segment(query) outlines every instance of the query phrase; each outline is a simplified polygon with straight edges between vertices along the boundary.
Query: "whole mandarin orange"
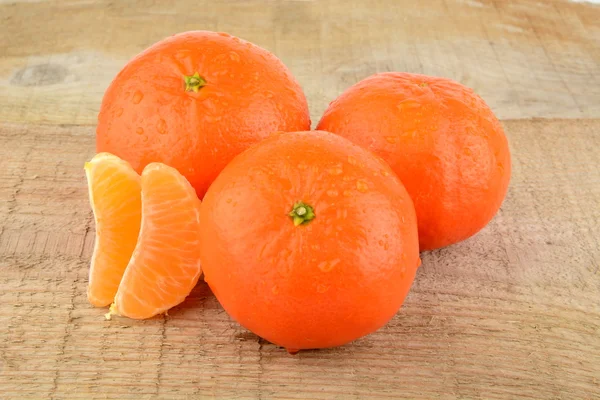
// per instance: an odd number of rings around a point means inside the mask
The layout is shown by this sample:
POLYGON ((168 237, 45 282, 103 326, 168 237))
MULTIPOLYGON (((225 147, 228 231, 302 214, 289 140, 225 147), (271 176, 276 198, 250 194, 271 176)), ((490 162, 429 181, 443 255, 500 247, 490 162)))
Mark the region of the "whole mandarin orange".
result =
POLYGON ((328 130, 351 140, 374 152, 386 160, 400 178, 413 200, 417 215, 421 250, 431 250, 459 242, 475 234, 489 222, 498 210, 507 192, 511 170, 509 147, 501 125, 485 102, 470 89, 449 79, 406 73, 380 73, 367 78, 351 87, 329 105, 318 125, 318 129, 328 130))
POLYGON ((293 352, 300 349, 321 348, 342 345, 380 328, 397 312, 409 290, 419 264, 417 225, 413 204, 401 182, 385 162, 368 151, 339 136, 326 132, 298 132, 276 134, 239 155, 224 169, 207 192, 200 213, 201 234, 200 253, 205 279, 226 311, 242 325, 262 337, 293 352))
POLYGON ((139 174, 149 162, 162 162, 174 167, 188 179, 201 198, 210 184, 226 164, 235 156, 252 144, 262 140, 274 131, 292 131, 310 129, 310 122, 306 98, 296 80, 280 60, 269 52, 251 43, 224 33, 193 31, 172 36, 151 46, 129 62, 111 83, 103 99, 98 119, 96 146, 98 152, 110 152, 129 162, 139 174))

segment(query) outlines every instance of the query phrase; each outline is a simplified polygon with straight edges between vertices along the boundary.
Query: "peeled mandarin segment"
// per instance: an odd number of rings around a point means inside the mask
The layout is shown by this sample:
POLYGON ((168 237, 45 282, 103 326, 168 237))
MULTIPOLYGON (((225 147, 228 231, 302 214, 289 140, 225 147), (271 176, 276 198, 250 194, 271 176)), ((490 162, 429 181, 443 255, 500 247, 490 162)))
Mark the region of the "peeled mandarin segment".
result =
POLYGON ((189 182, 175 169, 160 163, 151 163, 144 170, 141 177, 142 195, 142 222, 138 241, 115 298, 114 313, 137 319, 145 319, 166 311, 184 300, 196 284, 201 273, 199 256, 200 230, 199 215, 201 203, 189 182))
POLYGON ((100 307, 109 305, 113 300, 126 267, 134 250, 139 232, 141 219, 141 188, 140 177, 127 162, 109 153, 100 153, 84 165, 88 183, 90 203, 94 213, 96 232, 94 251, 92 257, 89 275, 88 298, 91 304, 100 307))

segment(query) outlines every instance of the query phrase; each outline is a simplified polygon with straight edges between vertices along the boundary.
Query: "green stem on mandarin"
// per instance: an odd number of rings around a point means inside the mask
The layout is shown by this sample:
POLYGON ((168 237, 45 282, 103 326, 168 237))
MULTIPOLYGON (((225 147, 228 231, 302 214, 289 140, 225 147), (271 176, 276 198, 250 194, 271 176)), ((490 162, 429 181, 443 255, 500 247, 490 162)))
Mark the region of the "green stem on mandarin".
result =
POLYGON ((316 217, 313 207, 301 201, 297 202, 293 205, 292 211, 288 214, 292 219, 295 226, 298 226, 309 222, 316 217))
POLYGON ((200 76, 198 72, 197 72, 190 76, 184 76, 185 87, 185 91, 189 91, 198 92, 199 89, 207 84, 206 80, 202 77, 200 76))

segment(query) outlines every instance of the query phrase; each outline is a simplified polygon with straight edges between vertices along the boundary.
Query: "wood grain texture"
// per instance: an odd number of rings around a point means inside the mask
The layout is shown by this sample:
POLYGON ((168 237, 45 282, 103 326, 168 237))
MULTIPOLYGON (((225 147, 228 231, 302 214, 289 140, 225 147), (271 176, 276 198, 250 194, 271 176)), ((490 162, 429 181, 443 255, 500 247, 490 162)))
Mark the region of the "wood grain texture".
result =
POLYGON ((354 399, 375 398, 440 399, 600 399, 600 55, 600 6, 555 0, 460 0, 348 2, 343 0, 111 1, 64 0, 16 1, 0 0, 0 399, 354 399), (412 290, 403 308, 385 328, 349 345, 331 350, 305 351, 293 357, 240 327, 228 317, 204 283, 199 284, 187 301, 166 316, 146 321, 102 318, 106 310, 91 308, 86 299, 87 272, 94 239, 93 217, 88 202, 83 163, 93 156, 96 117, 103 93, 113 76, 137 52, 172 33, 193 29, 226 31, 254 42, 276 53, 291 69, 305 89, 315 123, 329 102, 356 81, 378 71, 401 70, 451 77, 472 87, 488 102, 500 118, 565 117, 580 119, 504 121, 513 154, 513 178, 507 199, 495 219, 477 236, 457 245, 426 254, 412 290))
POLYGON ((450 77, 474 88, 491 106, 500 118, 547 117, 600 117, 600 6, 557 0, 441 0, 419 1, 377 0, 365 2, 330 0, 262 1, 258 0, 200 1, 104 1, 56 0, 52 1, 0 1, 0 121, 54 124, 95 124, 102 94, 113 77, 131 57, 158 40, 177 32, 196 29, 227 31, 273 51, 287 64, 303 86, 310 101, 312 120, 316 122, 330 101, 352 84, 376 72, 396 70, 450 77))
POLYGON ((600 159, 597 150, 600 140, 600 120, 525 120, 504 122, 512 148, 514 175, 507 199, 493 222, 475 237, 457 245, 425 254, 415 284, 403 308, 386 327, 349 345, 331 350, 304 351, 293 357, 240 327, 228 317, 204 283, 200 283, 185 303, 165 316, 142 322, 120 318, 104 321, 104 309, 91 308, 86 299, 87 270, 93 243, 93 218, 88 204, 83 164, 94 152, 94 127, 0 124, 0 398, 111 399, 198 399, 202 398, 251 399, 352 399, 375 398, 446 399, 600 399, 600 159))

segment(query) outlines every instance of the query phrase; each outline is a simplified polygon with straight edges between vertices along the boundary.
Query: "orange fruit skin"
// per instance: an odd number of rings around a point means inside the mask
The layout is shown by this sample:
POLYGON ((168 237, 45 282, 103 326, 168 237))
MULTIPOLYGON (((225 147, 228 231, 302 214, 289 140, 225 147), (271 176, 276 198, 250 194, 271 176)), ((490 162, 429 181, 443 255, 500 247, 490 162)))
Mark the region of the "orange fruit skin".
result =
POLYGON ((115 78, 105 93, 98 118, 96 146, 98 152, 110 152, 129 162, 139 174, 149 162, 162 162, 175 168, 187 178, 201 198, 214 178, 231 159, 252 144, 264 139, 271 132, 311 129, 307 102, 300 86, 290 72, 276 56, 253 44, 227 34, 204 31, 191 31, 172 36, 153 45, 131 60, 115 78), (197 72, 207 83, 197 91, 187 91, 183 76, 191 76, 197 72))
POLYGON ((200 213, 201 232, 200 253, 205 279, 226 311, 242 325, 262 337, 293 352, 302 349, 339 346, 374 331, 382 326, 397 312, 409 290, 419 264, 416 218, 412 202, 402 184, 385 162, 364 149, 339 136, 326 132, 298 132, 276 134, 238 156, 225 168, 207 192, 200 213), (295 226, 289 214, 297 201, 302 201, 314 208, 315 218, 305 224, 295 226))
POLYGON ((449 79, 414 74, 393 72, 373 75, 351 87, 328 106, 317 128, 334 132, 374 152, 386 160, 400 178, 413 200, 417 215, 421 250, 431 250, 459 242, 475 234, 489 222, 498 210, 506 194, 511 174, 510 154, 507 140, 499 122, 485 102, 470 89, 449 79))

